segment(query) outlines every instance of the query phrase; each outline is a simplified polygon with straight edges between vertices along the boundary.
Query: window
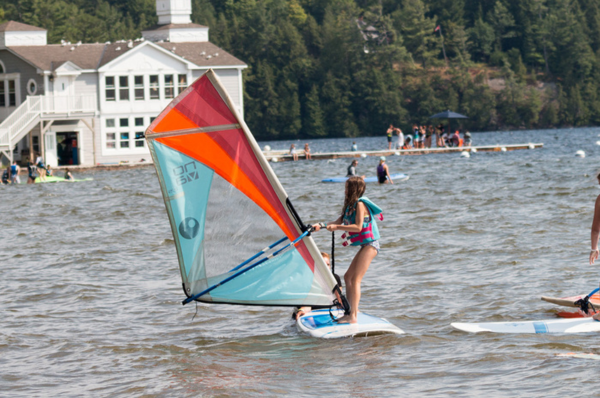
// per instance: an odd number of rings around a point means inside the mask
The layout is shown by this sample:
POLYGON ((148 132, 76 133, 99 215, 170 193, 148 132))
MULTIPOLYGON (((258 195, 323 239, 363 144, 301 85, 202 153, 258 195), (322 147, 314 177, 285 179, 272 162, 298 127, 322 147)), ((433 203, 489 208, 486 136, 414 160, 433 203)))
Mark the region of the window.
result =
POLYGON ((27 91, 29 95, 35 95, 37 91, 37 84, 34 79, 30 79, 28 82, 27 87, 27 91))
POLYGON ((109 149, 115 149, 116 147, 116 133, 112 132, 108 132, 107 134, 106 132, 106 148, 109 149))
POLYGON ((135 147, 137 148, 141 148, 145 147, 145 135, 143 131, 139 131, 141 132, 135 132, 135 147))
POLYGON ((183 74, 179 74, 181 75, 178 75, 178 94, 179 94, 187 88, 187 75, 183 74))
POLYGON ((115 77, 113 76, 107 76, 105 79, 105 84, 106 88, 105 92, 106 96, 106 101, 114 101, 116 100, 115 91, 115 77))
POLYGON ((34 152, 39 152, 39 136, 33 136, 32 139, 33 148, 34 152))
POLYGON ((120 148, 129 148, 129 132, 121 132, 120 135, 120 148))
POLYGON ((138 117, 140 118, 135 118, 135 123, 134 123, 137 131, 135 133, 135 142, 134 144, 135 148, 141 148, 145 147, 145 135, 143 130, 144 124, 144 118, 142 117, 138 117))
POLYGON ((119 96, 120 100, 129 100, 129 80, 128 76, 120 76, 119 79, 119 96))
POLYGON ((164 88, 165 98, 170 99, 174 98, 174 76, 172 75, 165 75, 164 78, 164 88))
POLYGON ((150 120, 150 124, 152 124, 156 118, 157 117, 151 117, 150 120))
POLYGON ((15 81, 13 80, 9 80, 8 82, 9 106, 16 106, 16 100, 15 81))
POLYGON ((134 90, 135 100, 143 100, 145 99, 144 88, 144 76, 134 76, 134 90))
POLYGON ((127 118, 121 118, 119 123, 120 127, 129 127, 129 119, 127 118))
POLYGON ((107 128, 111 128, 115 127, 115 119, 106 119, 106 126, 107 128))
POLYGON ((0 107, 6 107, 5 88, 5 83, 4 81, 0 81, 0 107))
POLYGON ((158 75, 150 75, 152 76, 149 76, 150 85, 149 83, 150 91, 150 99, 159 99, 159 84, 158 75))

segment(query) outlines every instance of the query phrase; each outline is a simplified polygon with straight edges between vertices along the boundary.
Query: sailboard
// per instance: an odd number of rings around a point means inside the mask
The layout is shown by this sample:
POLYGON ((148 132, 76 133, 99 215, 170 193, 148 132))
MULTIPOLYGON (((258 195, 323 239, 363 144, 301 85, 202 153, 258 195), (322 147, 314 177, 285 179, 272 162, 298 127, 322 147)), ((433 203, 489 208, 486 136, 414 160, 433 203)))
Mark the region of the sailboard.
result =
MULTIPOLYGON (((330 178, 326 178, 320 181, 326 183, 345 183, 349 177, 334 177, 330 178)), ((409 179, 408 175, 401 173, 391 174, 391 177, 394 182, 405 181, 409 179)), ((372 176, 370 177, 365 177, 364 180, 367 183, 371 183, 378 182, 377 176, 372 176)))
POLYGON ((183 304, 195 301, 207 303, 276 306, 293 306, 332 307, 345 300, 310 234, 312 229, 304 224, 251 133, 214 71, 209 70, 171 102, 146 130, 146 138, 154 162, 173 234, 185 296, 183 304), (262 240, 272 238, 267 246, 262 240))
POLYGON ((456 329, 472 333, 487 332, 497 333, 530 334, 541 334, 564 333, 566 334, 579 333, 600 332, 600 322, 596 321, 591 318, 575 318, 571 319, 560 319, 532 321, 510 322, 469 323, 450 323, 456 329))
MULTIPOLYGON (((357 318, 357 324, 339 323, 333 321, 328 309, 311 311, 297 319, 297 326, 299 330, 314 337, 328 339, 351 337, 364 337, 385 334, 404 334, 405 332, 385 319, 359 312, 357 318)), ((343 315, 343 311, 339 310, 333 310, 332 315, 336 318, 343 315)))

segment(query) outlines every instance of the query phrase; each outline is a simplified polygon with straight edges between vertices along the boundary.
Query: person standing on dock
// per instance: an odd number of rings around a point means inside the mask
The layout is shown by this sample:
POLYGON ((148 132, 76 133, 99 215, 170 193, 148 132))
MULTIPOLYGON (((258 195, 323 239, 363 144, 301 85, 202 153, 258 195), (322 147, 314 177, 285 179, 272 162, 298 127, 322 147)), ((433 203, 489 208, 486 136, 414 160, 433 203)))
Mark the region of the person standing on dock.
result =
POLYGON ((386 159, 383 155, 382 157, 381 155, 379 164, 377 167, 377 172, 378 182, 381 184, 389 183, 394 184, 390 175, 388 166, 385 163, 386 159))
POLYGON ((391 150, 392 148, 393 134, 395 129, 393 125, 391 123, 386 133, 387 135, 388 146, 388 150, 391 150))
POLYGON ((404 135, 401 129, 400 128, 396 128, 396 131, 398 136, 397 149, 402 149, 404 145, 404 141, 405 141, 404 135))
POLYGON ((464 137, 464 146, 467 147, 471 147, 472 145, 472 140, 470 132, 465 132, 464 137))

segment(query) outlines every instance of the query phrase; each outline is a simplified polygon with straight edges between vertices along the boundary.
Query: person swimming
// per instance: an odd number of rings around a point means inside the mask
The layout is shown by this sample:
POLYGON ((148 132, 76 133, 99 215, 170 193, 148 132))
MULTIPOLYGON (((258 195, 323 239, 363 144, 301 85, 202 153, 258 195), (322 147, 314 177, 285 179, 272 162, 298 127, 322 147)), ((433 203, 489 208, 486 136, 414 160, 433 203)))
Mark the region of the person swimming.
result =
POLYGON ((70 181, 74 181, 74 178, 69 169, 65 169, 64 179, 70 181))

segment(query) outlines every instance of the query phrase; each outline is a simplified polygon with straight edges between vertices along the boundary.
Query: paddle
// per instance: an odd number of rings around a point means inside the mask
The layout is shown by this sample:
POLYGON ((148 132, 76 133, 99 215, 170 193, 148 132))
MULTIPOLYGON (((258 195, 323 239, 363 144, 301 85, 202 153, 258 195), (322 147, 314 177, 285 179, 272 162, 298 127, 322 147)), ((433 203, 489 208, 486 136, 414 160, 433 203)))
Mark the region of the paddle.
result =
POLYGON ((579 306, 582 311, 587 315, 590 308, 590 305, 593 312, 594 314, 596 311, 592 303, 589 302, 590 297, 592 296, 599 291, 600 291, 600 287, 593 290, 593 291, 583 298, 578 300, 574 302, 574 304, 579 306))

